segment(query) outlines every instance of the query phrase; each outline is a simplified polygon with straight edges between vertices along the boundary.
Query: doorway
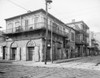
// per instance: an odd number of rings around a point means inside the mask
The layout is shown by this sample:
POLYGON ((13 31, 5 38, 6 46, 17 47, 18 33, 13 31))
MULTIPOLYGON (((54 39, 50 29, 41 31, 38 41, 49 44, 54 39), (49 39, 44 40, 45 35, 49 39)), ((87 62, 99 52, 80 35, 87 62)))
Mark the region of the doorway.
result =
POLYGON ((48 47, 47 46, 47 51, 46 58, 47 56, 47 61, 50 61, 50 49, 52 48, 48 47))
POLYGON ((28 61, 32 61, 34 56, 34 47, 28 47, 28 61))
POLYGON ((11 55, 11 60, 15 60, 16 53, 17 49, 16 48, 12 48, 11 55))
POLYGON ((7 58, 6 57, 6 46, 3 46, 3 59, 7 58))

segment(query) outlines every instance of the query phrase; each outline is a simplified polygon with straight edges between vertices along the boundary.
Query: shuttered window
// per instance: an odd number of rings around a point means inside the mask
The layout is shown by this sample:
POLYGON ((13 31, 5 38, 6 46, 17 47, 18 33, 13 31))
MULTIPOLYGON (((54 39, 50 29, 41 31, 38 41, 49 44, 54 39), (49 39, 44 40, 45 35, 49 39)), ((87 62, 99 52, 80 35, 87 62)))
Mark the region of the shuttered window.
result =
POLYGON ((28 26, 28 20, 25 20, 25 26, 28 26))
POLYGON ((28 24, 29 24, 28 20, 25 20, 25 30, 29 29, 28 28, 28 24))

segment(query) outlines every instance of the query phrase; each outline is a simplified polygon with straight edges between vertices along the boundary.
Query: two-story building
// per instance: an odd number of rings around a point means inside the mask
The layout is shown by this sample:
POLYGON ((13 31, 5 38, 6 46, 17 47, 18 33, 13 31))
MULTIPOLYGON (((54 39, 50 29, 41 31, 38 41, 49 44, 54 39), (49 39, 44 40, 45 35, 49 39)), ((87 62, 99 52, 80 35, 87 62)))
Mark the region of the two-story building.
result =
POLYGON ((79 21, 77 22, 73 21, 73 22, 66 24, 70 27, 71 27, 76 30, 75 33, 75 46, 76 50, 75 50, 77 54, 76 53, 76 57, 85 56, 89 55, 88 54, 87 51, 88 41, 87 41, 89 37, 88 32, 89 28, 83 21, 79 21))
MULTIPOLYGON (((4 54, 4 51, 6 56, 5 59, 10 60, 21 60, 34 61, 44 61, 45 40, 46 24, 46 12, 42 9, 40 9, 29 13, 27 13, 20 15, 5 19, 6 21, 6 30, 4 34, 6 37, 6 44, 4 45, 2 45, 1 49, 2 49, 4 54)), ((52 37, 53 49, 53 60, 62 59, 68 57, 66 56, 65 47, 65 43, 64 45, 65 39, 69 38, 68 37, 69 29, 71 27, 69 27, 61 21, 52 15, 48 13, 48 38, 47 53, 47 60, 51 60, 51 55, 50 51, 51 45, 51 39, 52 37), (51 38, 51 34, 52 32, 52 36, 51 38)), ((73 42, 75 38, 72 35, 72 40, 73 42)), ((72 34, 73 35, 73 32, 72 34)), ((72 45, 73 47, 73 44, 72 45)))

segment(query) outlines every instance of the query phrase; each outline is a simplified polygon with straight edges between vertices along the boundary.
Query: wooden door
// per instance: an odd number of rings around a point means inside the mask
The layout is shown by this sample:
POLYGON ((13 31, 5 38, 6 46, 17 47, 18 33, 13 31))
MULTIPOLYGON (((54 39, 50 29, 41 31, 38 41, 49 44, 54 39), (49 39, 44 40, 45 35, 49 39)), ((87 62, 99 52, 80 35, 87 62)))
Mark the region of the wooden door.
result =
POLYGON ((28 47, 28 61, 32 61, 34 56, 34 47, 28 47))
POLYGON ((12 56, 11 60, 15 60, 16 53, 17 49, 16 48, 12 48, 12 54, 11 58, 12 56))

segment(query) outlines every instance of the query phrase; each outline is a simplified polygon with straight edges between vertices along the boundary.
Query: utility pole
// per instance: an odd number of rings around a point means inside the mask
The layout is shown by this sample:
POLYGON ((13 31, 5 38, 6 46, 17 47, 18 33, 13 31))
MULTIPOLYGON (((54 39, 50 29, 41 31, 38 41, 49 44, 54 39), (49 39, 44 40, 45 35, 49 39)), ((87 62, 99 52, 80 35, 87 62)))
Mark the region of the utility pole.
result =
POLYGON ((46 10, 46 33, 45 42, 45 46, 44 59, 46 65, 47 63, 47 51, 48 39, 48 4, 52 3, 52 0, 45 0, 46 10))
POLYGON ((53 64, 53 38, 52 40, 53 36, 52 25, 50 25, 51 27, 51 51, 50 49, 51 53, 50 57, 51 55, 51 61, 53 64))

